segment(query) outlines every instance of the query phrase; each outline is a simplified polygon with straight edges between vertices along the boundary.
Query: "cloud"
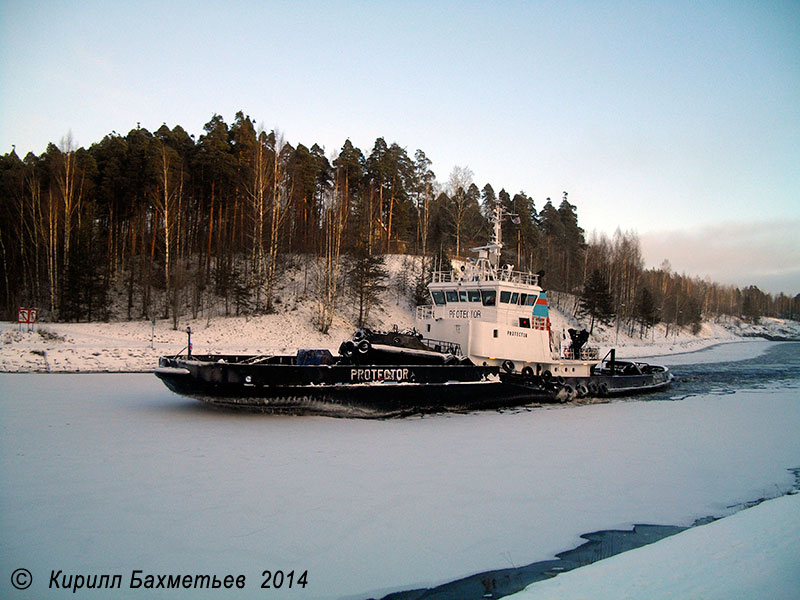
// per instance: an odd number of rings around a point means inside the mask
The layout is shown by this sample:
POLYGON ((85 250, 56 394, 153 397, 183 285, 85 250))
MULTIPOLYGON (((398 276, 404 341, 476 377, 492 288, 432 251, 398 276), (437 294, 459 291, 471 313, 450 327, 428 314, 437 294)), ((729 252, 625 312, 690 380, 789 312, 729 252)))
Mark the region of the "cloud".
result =
POLYGON ((664 259, 669 260, 673 271, 703 278, 708 277, 713 281, 738 286, 757 285, 765 291, 773 293, 783 292, 790 296, 800 293, 800 219, 771 219, 751 222, 724 222, 712 225, 676 230, 651 231, 640 235, 643 256, 648 267, 659 267, 664 259))

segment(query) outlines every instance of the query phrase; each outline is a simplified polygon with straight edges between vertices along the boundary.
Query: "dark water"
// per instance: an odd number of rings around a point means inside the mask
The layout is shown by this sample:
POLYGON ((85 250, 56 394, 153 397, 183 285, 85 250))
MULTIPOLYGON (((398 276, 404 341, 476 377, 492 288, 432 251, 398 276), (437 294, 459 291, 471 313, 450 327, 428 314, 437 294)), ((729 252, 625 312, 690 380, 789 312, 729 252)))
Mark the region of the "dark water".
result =
POLYGON ((580 536, 588 541, 576 548, 558 554, 555 560, 541 561, 520 567, 503 569, 481 573, 433 588, 419 589, 394 593, 386 596, 381 600, 462 600, 490 598, 498 598, 518 592, 533 583, 551 578, 561 573, 595 562, 622 552, 640 547, 683 531, 687 527, 649 525, 637 525, 631 530, 610 530, 596 532, 580 536))
POLYGON ((761 355, 750 360, 699 364, 678 365, 670 367, 675 377, 672 389, 653 394, 652 399, 681 399, 693 396, 712 393, 730 393, 744 389, 764 389, 769 387, 794 385, 800 378, 800 342, 785 342, 770 347, 761 355))
MULTIPOLYGON (((581 536, 586 542, 575 548, 558 554, 556 560, 541 561, 519 567, 483 572, 435 587, 397 592, 386 596, 381 600, 478 600, 486 598, 498 598, 518 592, 531 584, 620 553, 652 543, 683 531, 688 528, 668 525, 637 525, 631 530, 610 530, 594 532, 581 536)), ((698 364, 678 365, 670 367, 676 378, 672 388, 650 395, 630 398, 631 401, 677 401, 694 396, 712 394, 732 394, 739 390, 796 387, 800 376, 800 342, 787 342, 771 346, 761 355, 749 360, 698 364)), ((791 469, 795 476, 795 489, 800 489, 800 468, 791 469)), ((762 502, 766 498, 758 498, 735 508, 746 508, 762 502)), ((716 520, 714 515, 695 521, 694 526, 716 520)))

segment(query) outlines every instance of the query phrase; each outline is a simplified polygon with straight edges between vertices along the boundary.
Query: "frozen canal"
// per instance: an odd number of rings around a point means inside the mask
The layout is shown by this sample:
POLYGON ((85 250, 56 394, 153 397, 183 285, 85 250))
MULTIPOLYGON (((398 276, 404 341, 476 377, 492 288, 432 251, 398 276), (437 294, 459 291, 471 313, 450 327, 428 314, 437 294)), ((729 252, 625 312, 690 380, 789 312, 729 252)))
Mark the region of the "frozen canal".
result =
MULTIPOLYGON (((800 467, 800 344, 753 343, 697 354, 700 365, 674 358, 677 388, 660 396, 598 405, 539 408, 378 421, 223 413, 171 394, 153 375, 0 375, 0 598, 56 598, 66 592, 48 588, 52 571, 63 577, 120 574, 122 584, 115 597, 170 598, 369 598, 401 590, 433 586, 476 573, 546 560, 581 543, 582 533, 643 523, 688 526, 701 517, 729 514, 737 504, 785 493, 795 482, 789 469, 800 467), (246 586, 229 590, 129 589, 134 570, 153 575, 245 576, 246 586), (12 573, 23 567, 33 576, 30 588, 19 592, 11 586, 12 573), (264 570, 281 571, 281 588, 262 589, 264 570)), ((76 597, 112 597, 108 591, 83 590, 76 597)))

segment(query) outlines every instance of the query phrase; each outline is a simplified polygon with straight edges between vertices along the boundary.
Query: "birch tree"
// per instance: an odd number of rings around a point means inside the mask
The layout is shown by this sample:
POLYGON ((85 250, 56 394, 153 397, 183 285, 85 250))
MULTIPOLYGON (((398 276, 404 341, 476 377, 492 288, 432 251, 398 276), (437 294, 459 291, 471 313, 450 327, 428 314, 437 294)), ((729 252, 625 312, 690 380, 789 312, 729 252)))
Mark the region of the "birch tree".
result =
POLYGON ((340 262, 342 238, 348 218, 347 192, 348 182, 347 168, 341 168, 336 169, 335 186, 324 207, 321 267, 318 277, 317 304, 317 327, 320 332, 327 333, 331 325, 336 308, 341 261, 340 262))
POLYGON ((467 191, 473 181, 473 172, 467 167, 454 166, 449 178, 447 186, 448 195, 450 199, 449 207, 449 212, 453 220, 455 243, 455 250, 456 256, 461 256, 461 243, 463 230, 468 217, 471 200, 467 193, 467 191))

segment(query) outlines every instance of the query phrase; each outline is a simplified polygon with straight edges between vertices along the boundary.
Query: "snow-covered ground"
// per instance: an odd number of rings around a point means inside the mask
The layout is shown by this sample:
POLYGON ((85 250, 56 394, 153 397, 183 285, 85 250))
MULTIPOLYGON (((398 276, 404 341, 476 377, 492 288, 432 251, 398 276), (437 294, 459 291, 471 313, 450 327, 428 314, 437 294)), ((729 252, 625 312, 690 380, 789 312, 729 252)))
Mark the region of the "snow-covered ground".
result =
POLYGON ((800 590, 800 493, 771 500, 726 518, 681 533, 648 546, 629 551, 533 585, 521 592, 506 597, 515 600, 614 600, 627 599, 672 600, 676 599, 733 600, 769 599, 774 600, 797 600, 800 590))
MULTIPOLYGON (((125 588, 135 568, 151 574, 245 574, 247 589, 227 591, 229 598, 368 598, 399 590, 433 586, 479 572, 544 560, 580 544, 582 533, 648 523, 688 526, 700 517, 730 515, 744 502, 781 496, 795 485, 790 468, 800 467, 800 401, 797 381, 726 394, 698 395, 678 402, 648 401, 441 415, 383 421, 254 415, 212 411, 197 402, 173 395, 151 374, 38 375, 0 374, 0 575, 2 598, 55 598, 65 592, 46 588, 52 570, 70 574, 122 574, 125 588), (308 571, 307 587, 263 591, 261 573, 265 570, 308 571), (8 584, 11 571, 28 568, 35 582, 27 592, 17 592, 8 584)), ((664 563, 662 591, 678 581, 684 598, 724 597, 705 593, 709 578, 694 575, 712 546, 716 578, 736 577, 742 560, 754 560, 768 532, 778 558, 797 572, 795 545, 800 533, 795 501, 790 509, 780 509, 742 524, 736 548, 729 547, 731 533, 706 526, 655 544, 687 542, 664 563), (696 535, 708 537, 707 547, 696 546, 696 535)), ((118 597, 179 598, 220 598, 220 590, 122 590, 118 597)), ((779 597, 787 578, 769 580, 769 571, 761 582, 767 597, 779 597)), ((646 589, 632 588, 627 597, 652 597, 646 589)), ((633 558, 631 580, 644 559, 633 558)), ((75 597, 97 597, 98 592, 85 590, 75 597)), ((627 578, 624 569, 606 577, 627 578)))
MULTIPOLYGON (((0 372, 151 372, 160 356, 178 353, 187 346, 186 328, 191 326, 193 347, 196 353, 268 353, 293 352, 298 348, 327 348, 336 353, 341 342, 351 338, 355 329, 352 303, 342 300, 342 310, 327 334, 321 334, 313 325, 316 307, 312 299, 280 303, 275 314, 241 317, 216 316, 182 320, 175 331, 171 319, 158 319, 154 325, 146 320, 99 323, 40 323, 31 331, 24 331, 15 323, 0 323, 0 372)), ((765 334, 800 339, 800 323, 776 319, 763 319, 761 326, 749 325, 737 320, 727 320, 721 323, 705 323, 696 336, 687 329, 669 330, 662 324, 642 340, 636 332, 631 337, 626 327, 596 326, 590 345, 600 346, 602 354, 614 346, 620 358, 664 356, 700 350, 721 343, 742 342, 754 335, 765 334)), ((371 324, 376 329, 409 328, 414 325, 414 311, 407 293, 396 291, 396 276, 403 268, 403 257, 390 257, 391 272, 395 274, 394 282, 383 295, 383 302, 371 312, 371 324)), ((553 306, 550 312, 554 332, 585 326, 553 306)))

